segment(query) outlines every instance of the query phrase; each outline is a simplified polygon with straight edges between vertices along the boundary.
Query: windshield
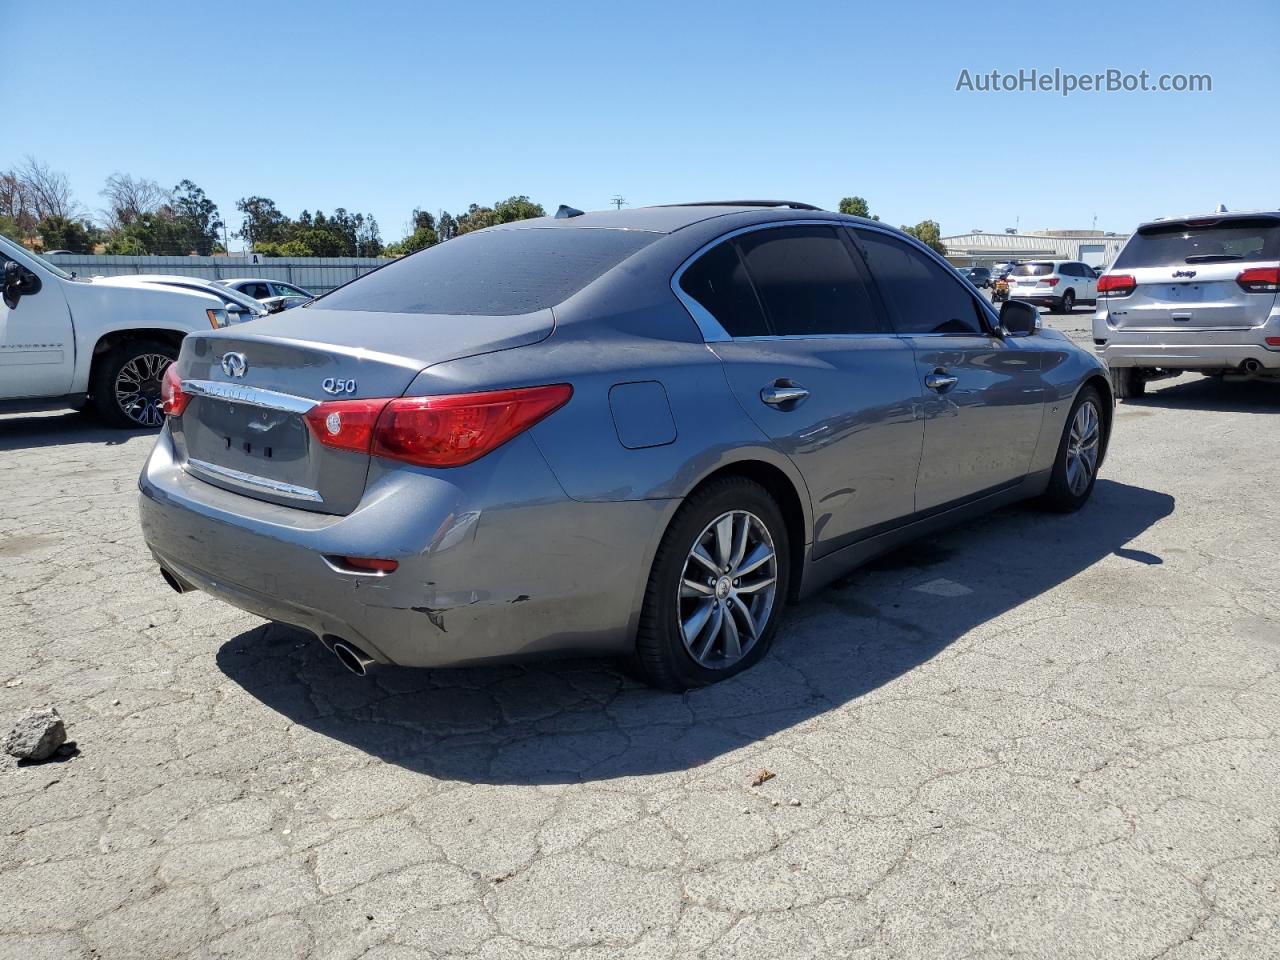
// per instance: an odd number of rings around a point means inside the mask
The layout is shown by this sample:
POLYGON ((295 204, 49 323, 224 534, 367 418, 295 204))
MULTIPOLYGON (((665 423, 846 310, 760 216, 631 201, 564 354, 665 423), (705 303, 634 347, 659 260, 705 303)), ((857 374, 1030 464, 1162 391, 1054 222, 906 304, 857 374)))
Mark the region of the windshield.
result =
POLYGON ((1023 263, 1015 266, 1012 270, 1012 274, 1016 276, 1045 276, 1053 273, 1053 263, 1023 263))
POLYGON ((1266 217, 1253 218, 1238 218, 1214 222, 1190 221, 1151 225, 1143 228, 1129 241, 1114 264, 1115 269, 1183 264, 1266 260, 1280 260, 1280 220, 1266 217))
POLYGON ((73 275, 63 270, 44 258, 35 254, 6 237, 0 236, 0 252, 8 256, 11 249, 15 250, 35 261, 40 265, 58 277, 65 280, 75 279, 73 275))
POLYGON ((378 312, 494 316, 531 313, 560 303, 660 236, 653 232, 585 228, 517 228, 480 231, 443 242, 394 262, 353 281, 312 302, 306 309, 337 309, 378 312))

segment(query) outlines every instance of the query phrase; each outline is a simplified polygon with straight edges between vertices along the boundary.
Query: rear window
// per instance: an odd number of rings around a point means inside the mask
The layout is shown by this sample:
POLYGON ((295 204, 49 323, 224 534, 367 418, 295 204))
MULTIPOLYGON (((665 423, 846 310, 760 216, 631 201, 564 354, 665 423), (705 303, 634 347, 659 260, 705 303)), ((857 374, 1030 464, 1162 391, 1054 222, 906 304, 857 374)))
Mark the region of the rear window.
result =
POLYGON ((376 312, 495 316, 528 313, 559 304, 661 235, 653 232, 583 228, 519 228, 480 231, 440 243, 368 274, 315 301, 307 309, 334 309, 376 312))
POLYGON ((1045 276, 1053 273, 1053 263, 1025 263, 1014 266, 1011 272, 1016 276, 1045 276))
POLYGON ((1199 225, 1186 221, 1152 225, 1142 228, 1123 249, 1112 268, 1131 268, 1180 264, 1265 260, 1280 260, 1280 221, 1270 218, 1241 219, 1199 225))

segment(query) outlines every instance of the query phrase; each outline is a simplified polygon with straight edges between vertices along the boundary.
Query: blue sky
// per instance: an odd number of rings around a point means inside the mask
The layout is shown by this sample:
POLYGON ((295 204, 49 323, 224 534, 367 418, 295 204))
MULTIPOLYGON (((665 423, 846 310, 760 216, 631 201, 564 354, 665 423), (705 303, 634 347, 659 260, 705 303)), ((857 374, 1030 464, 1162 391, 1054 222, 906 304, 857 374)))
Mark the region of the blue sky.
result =
POLYGON ((237 197, 265 194, 292 216, 304 207, 373 212, 388 240, 400 237, 413 207, 456 210, 523 192, 551 209, 561 202, 597 210, 619 193, 633 205, 742 197, 788 198, 834 207, 841 195, 859 194, 894 225, 936 218, 947 235, 974 229, 1085 227, 1124 231, 1140 220, 1169 212, 1280 205, 1280 127, 1271 116, 1280 81, 1280 4, 1126 3, 991 4, 799 2, 390 3, 45 3, 4 0, 7 128, 0 142, 0 169, 30 154, 67 173, 82 205, 97 210, 102 180, 115 170, 156 179, 167 186, 188 177, 206 189, 235 228, 237 197), (961 71, 1071 70, 1211 74, 1212 93, 973 93, 954 90, 961 71))

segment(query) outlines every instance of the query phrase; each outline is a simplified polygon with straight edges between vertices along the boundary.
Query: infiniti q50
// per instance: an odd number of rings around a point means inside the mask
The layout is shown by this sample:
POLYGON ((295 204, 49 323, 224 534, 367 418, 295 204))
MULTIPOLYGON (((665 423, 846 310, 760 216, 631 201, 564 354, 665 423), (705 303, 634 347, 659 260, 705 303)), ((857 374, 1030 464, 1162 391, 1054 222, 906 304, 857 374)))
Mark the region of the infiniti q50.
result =
POLYGON ((603 653, 626 656, 653 685, 680 690, 732 676, 765 655, 786 607, 879 552, 950 523, 1022 498, 1068 512, 1086 503, 1105 453, 1113 405, 1105 370, 1094 357, 1040 325, 1036 308, 1013 300, 999 313, 933 250, 882 224, 797 204, 740 201, 558 215, 479 230, 395 261, 300 308, 246 325, 188 335, 162 386, 166 424, 140 478, 142 526, 165 579, 178 591, 198 588, 250 612, 308 630, 358 674, 378 664, 443 667, 552 653, 603 653))

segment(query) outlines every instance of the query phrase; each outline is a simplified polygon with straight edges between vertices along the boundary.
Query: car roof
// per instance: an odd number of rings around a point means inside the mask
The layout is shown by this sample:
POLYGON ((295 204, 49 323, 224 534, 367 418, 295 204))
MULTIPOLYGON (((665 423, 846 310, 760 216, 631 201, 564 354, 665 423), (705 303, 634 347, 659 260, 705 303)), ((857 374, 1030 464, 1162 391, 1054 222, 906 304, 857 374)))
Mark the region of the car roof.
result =
POLYGON ((859 218, 823 210, 810 205, 786 201, 713 201, 588 212, 568 217, 545 217, 522 220, 496 226, 488 229, 531 229, 546 228, 569 229, 618 229, 670 233, 715 218, 732 217, 746 224, 765 221, 793 219, 823 219, 870 222, 859 218))
POLYGON ((223 278, 213 282, 226 286, 236 283, 269 283, 274 282, 287 283, 287 281, 274 281, 267 278, 245 277, 234 277, 230 278, 223 278))

